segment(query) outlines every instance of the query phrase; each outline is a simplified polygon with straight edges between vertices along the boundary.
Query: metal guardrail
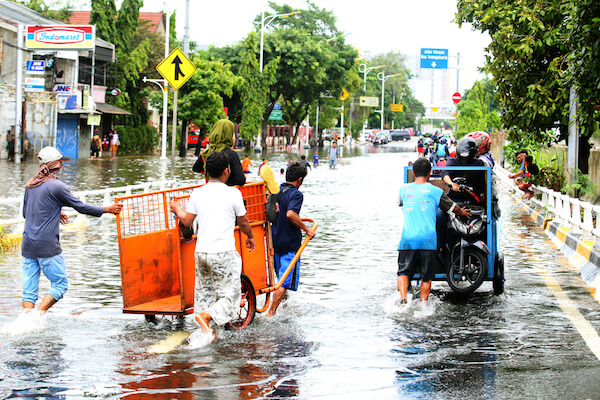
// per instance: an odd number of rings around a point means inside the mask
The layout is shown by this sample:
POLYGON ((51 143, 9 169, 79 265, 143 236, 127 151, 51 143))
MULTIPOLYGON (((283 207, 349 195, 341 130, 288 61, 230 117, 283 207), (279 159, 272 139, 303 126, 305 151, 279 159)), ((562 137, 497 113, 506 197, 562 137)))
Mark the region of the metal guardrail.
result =
MULTIPOLYGON (((595 239, 600 239, 600 207, 592 204, 544 187, 538 186, 530 186, 536 195, 542 195, 540 200, 536 196, 531 199, 536 208, 552 219, 567 227, 576 227, 589 234, 595 236, 595 239)), ((503 185, 511 190, 520 191, 515 183, 513 179, 508 178, 509 172, 500 166, 495 166, 494 171, 503 185)))
MULTIPOLYGON (((176 184, 176 180, 161 180, 163 181, 148 182, 135 185, 116 187, 87 191, 81 191, 73 192, 74 195, 82 201, 86 202, 91 198, 96 197, 102 199, 102 206, 106 206, 112 204, 117 193, 125 196, 140 193, 147 193, 154 190, 163 190, 173 188, 176 184)), ((20 197, 0 199, 0 207, 4 206, 5 210, 2 213, 12 213, 13 218, 6 218, 0 219, 0 225, 4 230, 8 227, 12 226, 14 228, 13 233, 22 233, 24 226, 24 218, 22 217, 23 203, 23 196, 20 197)), ((70 207, 65 207, 64 212, 70 216, 77 216, 75 222, 83 222, 87 221, 87 216, 79 213, 70 207)))

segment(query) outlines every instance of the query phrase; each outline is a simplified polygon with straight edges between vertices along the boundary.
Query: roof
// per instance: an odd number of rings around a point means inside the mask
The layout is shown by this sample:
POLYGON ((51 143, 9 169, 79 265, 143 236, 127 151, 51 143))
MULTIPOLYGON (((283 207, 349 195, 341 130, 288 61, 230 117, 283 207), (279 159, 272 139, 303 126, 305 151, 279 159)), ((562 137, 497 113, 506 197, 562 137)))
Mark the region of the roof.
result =
POLYGON ((96 111, 98 111, 104 114, 128 115, 131 115, 131 113, 127 111, 112 105, 105 103, 96 103, 96 111))
MULTIPOLYGON (((24 6, 14 2, 5 0, 0 0, 0 15, 2 20, 15 26, 19 24, 34 26, 53 25, 68 25, 63 22, 46 17, 24 6)), ((96 46, 114 50, 114 44, 111 43, 96 37, 96 46)))
MULTIPOLYGON (((139 12, 139 20, 149 21, 148 28, 151 33, 155 33, 163 17, 163 12, 139 12)), ((91 15, 91 11, 72 11, 71 18, 70 16, 69 22, 74 25, 79 24, 85 25, 89 24, 90 19, 91 15)))

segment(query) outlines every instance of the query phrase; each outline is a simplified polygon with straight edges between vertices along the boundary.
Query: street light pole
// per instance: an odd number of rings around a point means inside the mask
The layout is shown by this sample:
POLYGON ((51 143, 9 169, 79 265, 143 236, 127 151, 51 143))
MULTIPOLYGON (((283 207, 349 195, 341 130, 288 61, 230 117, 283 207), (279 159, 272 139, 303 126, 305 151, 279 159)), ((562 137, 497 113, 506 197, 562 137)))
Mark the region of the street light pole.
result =
MULTIPOLYGON (((300 14, 302 12, 297 11, 290 13, 278 14, 265 16, 264 7, 261 12, 260 41, 259 67, 259 70, 261 77, 262 75, 264 60, 264 31, 272 22, 276 18, 286 18, 292 15, 300 14)), ((257 138, 257 142, 255 147, 255 151, 258 151, 262 150, 262 143, 261 132, 259 131, 257 138)))
POLYGON ((334 108, 339 111, 340 111, 341 115, 341 123, 340 138, 344 139, 344 104, 342 101, 342 105, 343 106, 339 107, 334 108))
POLYGON ((259 71, 262 76, 263 67, 264 37, 264 30, 272 23, 274 19, 279 18, 286 18, 292 15, 300 14, 302 12, 297 11, 290 13, 277 14, 273 15, 269 15, 265 17, 264 8, 261 13, 261 26, 260 30, 261 34, 260 46, 259 65, 259 71))
POLYGON ((163 94, 163 105, 162 128, 162 142, 161 159, 167 159, 166 152, 167 123, 168 105, 168 84, 166 80, 162 80, 148 79, 144 75, 143 82, 151 82, 159 86, 163 94))
POLYGON ((381 106, 381 110, 379 110, 379 111, 381 115, 381 128, 379 129, 383 130, 384 126, 384 111, 385 107, 384 100, 384 93, 385 83, 389 78, 401 75, 402 74, 395 74, 386 76, 384 72, 380 72, 378 75, 378 79, 382 81, 382 85, 381 106))
POLYGON ((365 63, 359 65, 358 71, 363 73, 364 75, 364 79, 363 77, 364 82, 363 87, 363 91, 367 92, 366 91, 366 78, 368 74, 371 70, 381 68, 385 66, 386 65, 381 65, 373 67, 367 67, 367 64, 365 63))

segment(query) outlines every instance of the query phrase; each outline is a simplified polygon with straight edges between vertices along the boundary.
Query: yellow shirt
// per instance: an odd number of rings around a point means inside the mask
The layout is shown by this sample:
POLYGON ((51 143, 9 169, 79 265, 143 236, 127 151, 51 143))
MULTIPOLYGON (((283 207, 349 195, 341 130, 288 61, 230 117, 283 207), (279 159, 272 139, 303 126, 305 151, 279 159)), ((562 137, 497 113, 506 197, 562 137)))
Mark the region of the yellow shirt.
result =
POLYGON ((265 181, 266 189, 269 194, 275 194, 279 192, 279 186, 276 181, 274 177, 274 173, 269 165, 265 164, 260 168, 260 174, 261 178, 265 181))

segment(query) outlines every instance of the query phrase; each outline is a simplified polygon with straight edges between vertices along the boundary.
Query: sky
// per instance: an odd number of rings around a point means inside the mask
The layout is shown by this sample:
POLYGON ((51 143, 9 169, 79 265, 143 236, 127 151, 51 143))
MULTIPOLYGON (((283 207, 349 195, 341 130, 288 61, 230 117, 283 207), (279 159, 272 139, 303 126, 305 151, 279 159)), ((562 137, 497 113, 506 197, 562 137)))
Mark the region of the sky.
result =
MULTIPOLYGON (((347 0, 312 0, 319 7, 332 11, 337 18, 337 28, 346 34, 346 43, 372 55, 394 50, 406 55, 409 59, 408 66, 422 81, 431 82, 431 71, 418 70, 418 59, 421 48, 448 49, 450 72, 443 77, 442 71, 436 71, 433 78, 436 86, 444 84, 452 89, 445 89, 450 95, 456 91, 456 54, 461 53, 458 91, 462 93, 472 86, 473 82, 484 77, 476 70, 484 64, 485 47, 491 42, 489 36, 473 30, 469 24, 460 28, 452 21, 456 10, 456 0, 371 0, 358 2, 347 0)), ((190 38, 198 44, 221 46, 241 41, 253 27, 252 21, 269 2, 261 0, 224 0, 218 1, 190 0, 190 38)), ((142 11, 157 12, 168 6, 169 10, 177 10, 177 37, 183 38, 185 21, 185 0, 144 0, 142 11)), ((444 97, 441 89, 436 88, 435 95, 431 83, 415 82, 412 86, 420 100, 426 103, 435 103, 444 97)), ((304 8, 306 3, 300 0, 280 0, 277 4, 287 4, 297 8, 304 8)))

